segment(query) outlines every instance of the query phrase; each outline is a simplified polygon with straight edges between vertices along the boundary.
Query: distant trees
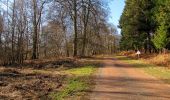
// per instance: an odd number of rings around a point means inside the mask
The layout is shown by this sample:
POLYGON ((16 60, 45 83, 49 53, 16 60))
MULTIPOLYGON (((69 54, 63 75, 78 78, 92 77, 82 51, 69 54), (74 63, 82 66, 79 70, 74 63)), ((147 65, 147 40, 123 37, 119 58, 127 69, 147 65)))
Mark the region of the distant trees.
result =
POLYGON ((80 56, 89 56, 97 54, 109 54, 114 53, 118 46, 118 39, 116 35, 117 32, 114 26, 109 24, 107 20, 108 16, 108 7, 105 0, 100 0, 1 0, 0 3, 1 6, 0 11, 0 63, 5 65, 10 64, 22 64, 25 60, 30 59, 34 59, 52 57, 80 56))
POLYGON ((147 52, 150 52, 148 53, 159 51, 160 49, 167 48, 169 49, 168 44, 169 46, 169 36, 170 32, 169 30, 170 26, 168 25, 169 17, 168 18, 169 12, 170 14, 169 7, 170 5, 169 0, 142 0, 138 1, 134 0, 127 0, 125 8, 120 20, 120 27, 122 30, 122 38, 120 44, 122 49, 126 50, 130 50, 130 49, 134 50, 139 49, 144 49, 146 53, 147 52))
MULTIPOLYGON (((61 13, 54 15, 52 14, 53 16, 52 20, 56 19, 55 20, 55 21, 60 22, 61 18, 64 24, 66 20, 68 24, 69 23, 71 23, 69 24, 75 27, 68 27, 69 25, 65 27, 66 31, 69 31, 75 34, 70 38, 74 45, 73 46, 73 55, 72 53, 68 53, 71 54, 74 56, 87 56, 92 54, 93 50, 91 50, 89 49, 95 47, 94 45, 98 45, 99 47, 100 48, 105 48, 103 47, 105 46, 101 47, 100 46, 104 45, 98 40, 101 40, 101 35, 109 31, 103 31, 107 28, 109 28, 107 21, 106 21, 108 16, 107 12, 107 5, 105 5, 105 1, 87 0, 64 1, 60 0, 56 0, 56 5, 52 6, 51 10, 52 9, 56 11, 60 10, 61 12, 65 12, 65 14, 61 13), (93 47, 89 47, 90 43, 92 43, 93 44, 93 47), (65 15, 64 17, 60 17, 64 15, 65 15), (105 6, 105 8, 101 7, 104 6, 105 6), (98 39, 96 42, 95 39, 98 39), (60 7, 61 5, 61 8, 58 8, 60 7), (76 8, 75 6, 76 4, 76 8), (58 7, 56 7, 57 5, 58 7), (76 22, 75 20, 76 18, 76 22), (69 21, 68 20, 69 18, 69 21)), ((97 50, 99 50, 98 48, 97 46, 97 50)), ((67 41, 69 41, 68 38, 67 41)))

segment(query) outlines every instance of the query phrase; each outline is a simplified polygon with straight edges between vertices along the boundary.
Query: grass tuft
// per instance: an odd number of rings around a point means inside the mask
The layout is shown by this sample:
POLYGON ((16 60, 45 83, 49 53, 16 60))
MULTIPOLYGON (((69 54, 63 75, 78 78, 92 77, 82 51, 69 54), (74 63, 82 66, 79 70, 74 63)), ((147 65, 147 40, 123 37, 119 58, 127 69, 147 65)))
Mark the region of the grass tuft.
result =
POLYGON ((66 87, 61 91, 57 93, 53 93, 52 95, 55 100, 64 100, 62 99, 66 98, 70 96, 73 96, 77 94, 78 96, 78 93, 82 92, 88 88, 87 84, 85 83, 87 82, 81 81, 81 79, 77 77, 75 78, 68 79, 68 82, 66 87))
MULTIPOLYGON (((90 66, 86 66, 84 67, 70 69, 65 71, 65 73, 70 74, 72 74, 72 76, 66 79, 66 85, 62 90, 55 93, 53 93, 49 96, 51 97, 55 100, 64 100, 65 98, 69 98, 71 97, 76 98, 76 96, 83 96, 85 93, 85 91, 90 89, 92 81, 91 83, 91 75, 96 69, 96 67, 90 66)), ((73 100, 75 100, 74 98, 73 100)))
POLYGON ((86 67, 75 68, 67 70, 64 72, 71 74, 79 76, 88 76, 92 74, 95 70, 96 68, 93 66, 84 66, 86 67))

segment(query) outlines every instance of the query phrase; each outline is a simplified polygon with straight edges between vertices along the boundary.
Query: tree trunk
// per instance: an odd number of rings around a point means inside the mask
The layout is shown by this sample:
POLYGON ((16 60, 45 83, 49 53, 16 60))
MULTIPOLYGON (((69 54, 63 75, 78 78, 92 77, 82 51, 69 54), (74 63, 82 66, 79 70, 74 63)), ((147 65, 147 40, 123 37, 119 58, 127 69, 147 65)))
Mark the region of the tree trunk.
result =
POLYGON ((148 44, 148 49, 149 53, 152 53, 151 42, 151 36, 149 32, 147 33, 148 37, 148 42, 147 46, 148 44))
POLYGON ((2 38, 3 26, 3 19, 0 15, 0 51, 2 51, 2 38))
POLYGON ((82 52, 82 56, 85 56, 86 43, 87 33, 87 27, 89 16, 90 8, 91 0, 89 0, 89 3, 87 9, 84 5, 83 7, 84 15, 83 21, 84 27, 83 35, 84 33, 83 40, 83 45, 82 52))
POLYGON ((36 0, 33 0, 33 8, 34 12, 33 17, 33 26, 34 30, 33 37, 33 46, 32 59, 37 59, 37 45, 38 41, 37 40, 38 36, 37 25, 37 4, 36 0))
POLYGON ((14 19, 15 15, 15 0, 14 1, 12 15, 12 44, 11 42, 12 46, 12 49, 11 54, 12 58, 11 56, 12 60, 12 64, 13 63, 15 62, 14 53, 14 41, 15 27, 15 17, 14 19))
POLYGON ((75 34, 74 39, 74 47, 73 54, 74 52, 73 56, 76 57, 77 55, 77 47, 78 39, 76 38, 78 38, 77 25, 77 0, 72 1, 74 2, 74 10, 73 8, 74 14, 74 18, 73 16, 74 24, 74 36, 75 34))

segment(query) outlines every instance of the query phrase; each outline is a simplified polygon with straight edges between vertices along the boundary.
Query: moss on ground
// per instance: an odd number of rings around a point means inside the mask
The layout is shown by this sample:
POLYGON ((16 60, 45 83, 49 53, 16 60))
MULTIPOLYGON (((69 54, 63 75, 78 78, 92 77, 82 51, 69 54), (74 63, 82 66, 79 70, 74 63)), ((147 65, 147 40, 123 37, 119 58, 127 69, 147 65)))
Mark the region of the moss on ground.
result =
POLYGON ((84 67, 69 69, 65 71, 63 71, 67 74, 71 74, 71 76, 66 79, 66 84, 63 89, 60 89, 62 90, 55 93, 51 93, 50 96, 55 100, 62 100, 68 98, 74 98, 73 100, 76 98, 76 97, 85 95, 85 91, 88 91, 90 89, 92 81, 91 76, 94 72, 96 69, 96 67, 94 66, 84 66, 84 67))

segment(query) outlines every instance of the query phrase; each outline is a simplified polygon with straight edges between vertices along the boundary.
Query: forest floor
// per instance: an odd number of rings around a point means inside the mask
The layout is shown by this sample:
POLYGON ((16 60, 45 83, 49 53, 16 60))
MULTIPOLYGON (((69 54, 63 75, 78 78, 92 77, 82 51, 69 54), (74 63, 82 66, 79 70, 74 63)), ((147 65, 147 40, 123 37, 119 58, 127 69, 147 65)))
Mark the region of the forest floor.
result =
POLYGON ((170 80, 170 76, 168 71, 167 73, 167 70, 161 70, 159 67, 157 70, 156 66, 150 65, 144 63, 139 60, 133 60, 126 57, 120 56, 116 57, 105 57, 100 59, 104 62, 104 66, 100 68, 96 74, 96 78, 95 80, 96 84, 94 89, 92 90, 91 99, 92 100, 170 100, 170 85, 168 84, 168 80, 170 80), (164 78, 166 77, 166 79, 162 79, 164 78))
POLYGON ((0 100, 52 100, 61 100, 69 98, 69 100, 72 98, 74 100, 76 99, 87 98, 86 92, 83 91, 88 91, 91 87, 93 82, 91 76, 94 72, 96 70, 97 66, 100 66, 98 62, 91 61, 80 59, 58 59, 56 60, 45 60, 29 61, 25 62, 22 66, 4 66, 0 67, 0 100))

